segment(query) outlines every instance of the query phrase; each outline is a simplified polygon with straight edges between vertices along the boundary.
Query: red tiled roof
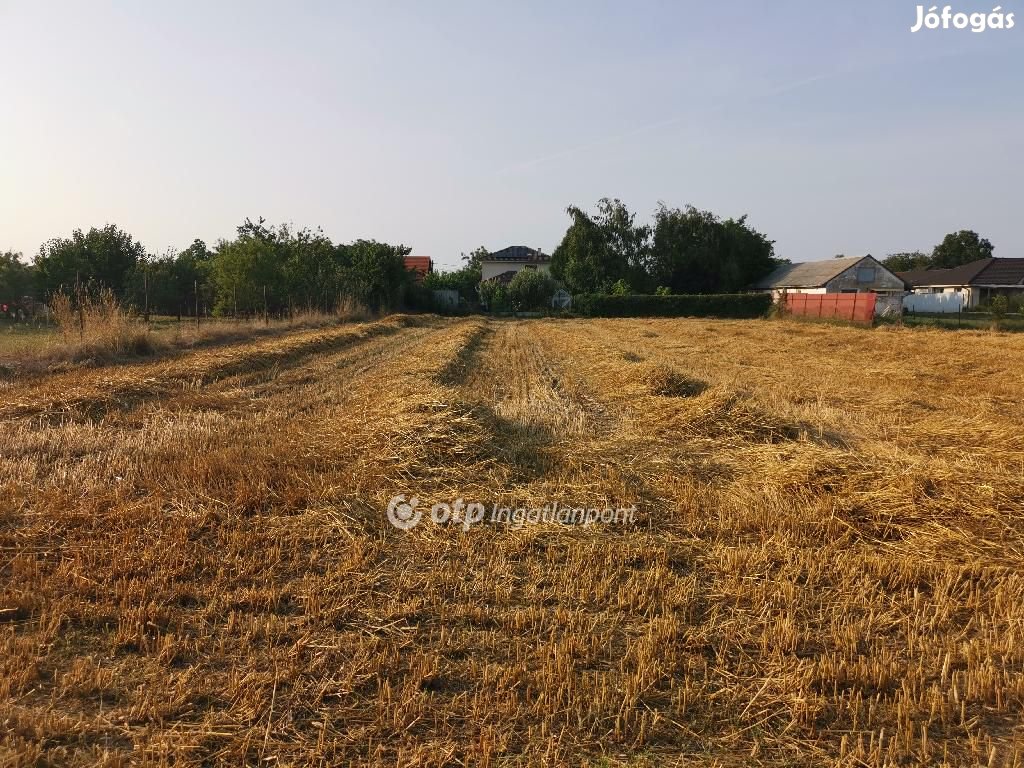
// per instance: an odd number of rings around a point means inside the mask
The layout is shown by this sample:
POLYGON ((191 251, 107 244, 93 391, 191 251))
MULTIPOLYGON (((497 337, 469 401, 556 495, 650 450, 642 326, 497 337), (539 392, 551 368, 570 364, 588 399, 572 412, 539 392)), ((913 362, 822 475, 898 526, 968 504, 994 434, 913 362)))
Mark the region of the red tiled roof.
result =
POLYGON ((404 261, 406 270, 415 271, 417 279, 421 279, 432 271, 432 259, 427 256, 405 256, 404 261))

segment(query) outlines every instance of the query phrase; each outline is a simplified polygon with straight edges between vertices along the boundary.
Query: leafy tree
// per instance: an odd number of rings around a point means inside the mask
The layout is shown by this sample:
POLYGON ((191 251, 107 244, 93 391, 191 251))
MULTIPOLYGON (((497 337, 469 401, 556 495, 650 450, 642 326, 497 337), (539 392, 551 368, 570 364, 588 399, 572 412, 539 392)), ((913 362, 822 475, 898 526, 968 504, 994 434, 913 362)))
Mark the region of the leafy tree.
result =
POLYGON ((628 282, 624 279, 620 279, 612 285, 610 293, 613 295, 622 296, 631 294, 632 290, 628 282))
POLYGON ((881 262, 892 272, 902 272, 927 268, 931 265, 931 257, 920 251, 913 252, 902 252, 890 254, 881 262))
POLYGON ((515 274, 508 286, 508 295, 514 310, 534 310, 550 306, 552 296, 558 289, 558 283, 547 272, 534 269, 522 269, 515 274))
POLYGON ((32 296, 34 292, 34 270, 32 266, 25 263, 21 260, 22 254, 11 251, 0 253, 0 302, 12 304, 27 296, 32 296))
POLYGON ((351 244, 338 246, 342 269, 342 288, 345 293, 373 310, 379 310, 397 307, 402 301, 406 290, 412 282, 412 276, 405 268, 404 257, 412 251, 404 245, 394 246, 370 240, 358 240, 351 244))
POLYGON ((746 217, 722 220, 712 213, 688 206, 684 209, 671 209, 662 204, 655 215, 650 263, 651 276, 655 284, 669 287, 674 293, 729 293, 743 290, 773 270, 779 263, 774 257, 774 242, 746 224, 746 217))
POLYGON ((602 198, 598 203, 596 215, 591 216, 576 206, 570 206, 567 210, 572 222, 563 239, 552 255, 551 271, 556 278, 563 281, 572 293, 607 292, 616 281, 623 279, 634 285, 646 284, 650 227, 635 225, 635 217, 619 199, 602 198))
POLYGON ((994 249, 992 243, 986 239, 980 237, 976 232, 964 230, 946 235, 941 244, 935 247, 932 253, 930 266, 937 268, 951 268, 977 260, 991 257, 994 249))
POLYGON ((326 312, 334 308, 340 289, 341 271, 338 250, 319 228, 315 232, 305 228, 293 235, 285 228, 279 242, 284 258, 283 270, 288 307, 299 306, 308 309, 319 309, 326 312))
POLYGON ((70 238, 55 238, 42 245, 35 261, 39 288, 46 297, 58 291, 62 286, 69 287, 79 284, 100 286, 109 289, 119 296, 123 296, 130 277, 135 268, 146 256, 145 248, 128 234, 111 223, 101 229, 93 228, 86 233, 79 229, 75 230, 70 238))
POLYGON ((148 256, 135 267, 128 280, 127 299, 139 312, 148 308, 150 313, 169 315, 195 313, 197 287, 201 310, 210 307, 214 299, 214 291, 211 282, 211 260, 213 255, 202 240, 196 239, 189 247, 176 254, 172 249, 160 256, 148 256))
POLYGON ((287 293, 281 289, 284 284, 283 255, 279 246, 278 233, 265 226, 262 217, 256 225, 248 219, 238 229, 238 237, 232 241, 221 241, 216 248, 212 261, 212 278, 216 293, 215 313, 228 314, 237 311, 243 314, 257 314, 263 311, 265 296, 268 310, 277 312, 284 306, 287 293))
POLYGON ((480 283, 479 289, 480 299, 483 305, 490 311, 507 311, 511 306, 510 299, 507 288, 495 280, 489 280, 480 283))

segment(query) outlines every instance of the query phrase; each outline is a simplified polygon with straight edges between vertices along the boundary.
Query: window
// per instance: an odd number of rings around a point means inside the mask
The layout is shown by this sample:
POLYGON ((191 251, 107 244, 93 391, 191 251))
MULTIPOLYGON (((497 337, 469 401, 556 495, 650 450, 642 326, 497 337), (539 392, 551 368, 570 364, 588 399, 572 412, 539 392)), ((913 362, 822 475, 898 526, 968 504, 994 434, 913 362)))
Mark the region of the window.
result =
POLYGON ((876 269, 872 266, 865 266, 857 269, 857 283, 874 283, 876 276, 876 269))

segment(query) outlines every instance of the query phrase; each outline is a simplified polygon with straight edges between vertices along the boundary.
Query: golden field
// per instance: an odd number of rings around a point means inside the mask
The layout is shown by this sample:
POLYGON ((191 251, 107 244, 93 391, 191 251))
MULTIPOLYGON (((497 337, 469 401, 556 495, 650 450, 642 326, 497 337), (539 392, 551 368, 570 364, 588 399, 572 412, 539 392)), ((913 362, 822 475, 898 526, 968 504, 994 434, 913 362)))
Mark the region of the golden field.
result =
POLYGON ((861 329, 779 321, 643 320, 494 320, 396 316, 372 322, 298 331, 140 361, 0 378, 0 765, 339 766, 1024 765, 1024 336, 931 330, 861 329), (422 507, 456 498, 525 508, 555 502, 579 506, 637 505, 632 525, 439 525, 426 519, 408 532, 391 526, 384 510, 397 493, 417 496, 422 507))

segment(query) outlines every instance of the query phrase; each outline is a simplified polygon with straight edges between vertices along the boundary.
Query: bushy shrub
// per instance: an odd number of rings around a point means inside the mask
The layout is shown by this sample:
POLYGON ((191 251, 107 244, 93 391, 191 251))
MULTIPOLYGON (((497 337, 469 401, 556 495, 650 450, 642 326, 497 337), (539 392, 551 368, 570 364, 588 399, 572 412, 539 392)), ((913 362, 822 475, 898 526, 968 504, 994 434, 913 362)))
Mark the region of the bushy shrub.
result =
POLYGON ((757 318, 767 314, 772 302, 770 294, 750 293, 742 294, 660 295, 639 295, 617 296, 601 294, 585 294, 574 296, 573 307, 576 313, 587 316, 620 317, 652 316, 657 317, 684 317, 757 318))
POLYGON ((491 312, 500 311, 508 311, 510 308, 510 301, 506 287, 493 280, 480 282, 479 290, 481 303, 491 312))
POLYGON ((537 310, 550 307, 551 298, 558 288, 558 283, 548 274, 539 270, 523 269, 514 276, 507 289, 508 297, 514 310, 519 311, 537 310))

